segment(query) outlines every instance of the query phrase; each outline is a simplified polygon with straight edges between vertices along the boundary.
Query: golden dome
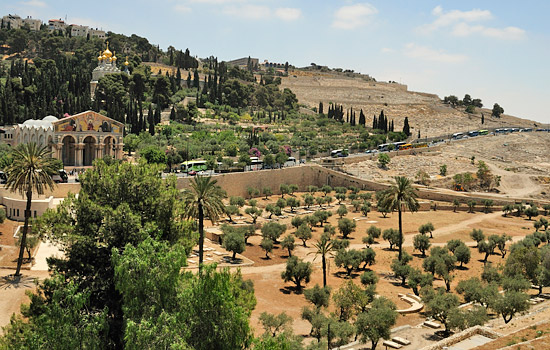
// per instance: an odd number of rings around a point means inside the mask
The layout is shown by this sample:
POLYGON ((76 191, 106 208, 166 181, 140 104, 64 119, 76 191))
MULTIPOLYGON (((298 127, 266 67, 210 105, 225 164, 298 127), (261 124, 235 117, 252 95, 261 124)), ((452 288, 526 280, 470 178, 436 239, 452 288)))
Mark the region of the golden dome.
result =
POLYGON ((103 52, 103 56, 107 56, 105 57, 110 58, 112 55, 111 51, 109 49, 109 44, 107 41, 107 47, 105 51, 103 52))
POLYGON ((100 50, 99 54, 98 58, 97 56, 98 61, 102 61, 103 59, 102 53, 100 50))
POLYGON ((115 51, 113 51, 113 55, 112 59, 115 63, 117 60, 117 59, 115 51))
POLYGON ((129 64, 128 60, 128 56, 126 56, 126 61, 124 63, 125 66, 128 66, 129 64))

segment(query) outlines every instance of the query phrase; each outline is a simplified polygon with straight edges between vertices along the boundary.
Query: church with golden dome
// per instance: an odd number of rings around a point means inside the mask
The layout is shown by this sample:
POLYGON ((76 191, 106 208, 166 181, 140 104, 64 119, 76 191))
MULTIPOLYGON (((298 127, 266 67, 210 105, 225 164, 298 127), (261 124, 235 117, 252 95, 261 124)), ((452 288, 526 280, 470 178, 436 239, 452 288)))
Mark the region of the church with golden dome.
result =
MULTIPOLYGON (((117 65, 117 58, 115 52, 111 52, 109 49, 109 44, 107 41, 106 48, 102 53, 101 50, 97 58, 98 62, 98 66, 92 71, 92 79, 90 82, 90 93, 93 100, 99 79, 104 76, 108 74, 121 73, 120 69, 117 65)), ((124 63, 124 72, 129 74, 128 69, 129 63, 127 57, 124 63)))

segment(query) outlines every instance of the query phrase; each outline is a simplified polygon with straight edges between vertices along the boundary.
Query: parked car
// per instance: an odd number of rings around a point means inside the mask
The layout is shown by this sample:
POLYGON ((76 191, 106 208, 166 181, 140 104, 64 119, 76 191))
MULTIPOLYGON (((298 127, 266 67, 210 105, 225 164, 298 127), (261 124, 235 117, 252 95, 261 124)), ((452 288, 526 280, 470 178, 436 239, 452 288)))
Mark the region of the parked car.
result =
POLYGON ((52 176, 52 180, 56 183, 67 183, 68 181, 68 175, 66 171, 62 169, 60 169, 57 174, 55 174, 52 176))

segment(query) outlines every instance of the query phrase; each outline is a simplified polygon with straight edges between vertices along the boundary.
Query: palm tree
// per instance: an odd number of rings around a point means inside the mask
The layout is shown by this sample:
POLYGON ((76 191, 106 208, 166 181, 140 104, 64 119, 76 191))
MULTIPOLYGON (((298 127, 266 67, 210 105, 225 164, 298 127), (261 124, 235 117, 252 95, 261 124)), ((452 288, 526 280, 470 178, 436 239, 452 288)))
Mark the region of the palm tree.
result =
POLYGON ((402 224, 402 210, 407 209, 413 212, 418 210, 419 206, 417 199, 417 194, 415 189, 412 185, 412 183, 408 178, 400 176, 395 176, 395 184, 386 190, 382 201, 384 206, 390 210, 398 210, 399 226, 399 253, 398 258, 401 262, 402 252, 403 235, 402 224))
POLYGON ((309 254, 315 254, 315 257, 320 256, 322 260, 323 278, 323 287, 326 287, 327 283, 326 278, 326 268, 327 270, 326 261, 326 256, 328 255, 332 256, 333 246, 333 242, 328 235, 322 235, 320 239, 313 245, 316 250, 309 254))
POLYGON ((217 184, 217 180, 213 180, 210 176, 197 176, 190 183, 191 189, 187 189, 183 191, 184 215, 187 218, 191 218, 198 219, 199 229, 199 271, 201 271, 203 259, 204 233, 204 220, 205 216, 213 222, 217 221, 225 212, 225 207, 222 201, 226 196, 225 191, 217 184))
POLYGON ((25 144, 21 144, 13 151, 13 162, 7 169, 8 176, 6 184, 6 188, 13 192, 18 192, 27 199, 24 224, 16 270, 15 275, 16 278, 20 277, 20 273, 27 237, 29 222, 31 215, 31 208, 33 191, 40 195, 44 193, 46 189, 53 190, 55 184, 51 176, 59 169, 55 169, 56 160, 50 157, 50 152, 47 147, 38 147, 36 143, 29 143, 25 144))

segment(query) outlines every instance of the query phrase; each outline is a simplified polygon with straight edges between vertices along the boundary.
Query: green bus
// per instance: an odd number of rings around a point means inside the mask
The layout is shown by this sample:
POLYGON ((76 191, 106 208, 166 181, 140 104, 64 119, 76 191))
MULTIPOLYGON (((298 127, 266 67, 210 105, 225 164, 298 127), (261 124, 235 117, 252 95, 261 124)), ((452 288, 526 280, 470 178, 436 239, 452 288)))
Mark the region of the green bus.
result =
POLYGON ((207 169, 207 165, 205 160, 192 160, 194 161, 189 161, 181 163, 181 172, 188 172, 193 171, 197 172, 202 171, 206 171, 207 169))
POLYGON ((489 131, 487 130, 480 130, 478 131, 479 135, 488 135, 489 131))

